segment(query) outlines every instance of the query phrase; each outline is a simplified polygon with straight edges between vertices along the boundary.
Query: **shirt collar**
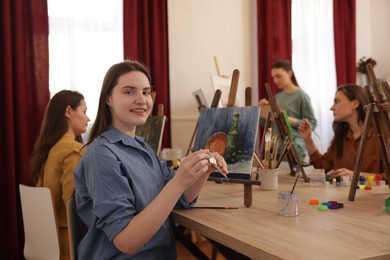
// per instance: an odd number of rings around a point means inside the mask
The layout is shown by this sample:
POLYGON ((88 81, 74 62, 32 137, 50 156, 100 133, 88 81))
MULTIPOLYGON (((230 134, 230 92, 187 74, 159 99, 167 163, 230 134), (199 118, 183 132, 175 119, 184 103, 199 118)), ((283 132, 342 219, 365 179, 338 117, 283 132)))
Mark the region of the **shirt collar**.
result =
POLYGON ((144 143, 144 138, 142 137, 134 136, 136 137, 131 137, 127 135, 115 128, 111 126, 109 126, 106 131, 101 134, 104 137, 111 143, 115 143, 121 141, 122 141, 123 144, 133 146, 139 147, 139 145, 144 143))

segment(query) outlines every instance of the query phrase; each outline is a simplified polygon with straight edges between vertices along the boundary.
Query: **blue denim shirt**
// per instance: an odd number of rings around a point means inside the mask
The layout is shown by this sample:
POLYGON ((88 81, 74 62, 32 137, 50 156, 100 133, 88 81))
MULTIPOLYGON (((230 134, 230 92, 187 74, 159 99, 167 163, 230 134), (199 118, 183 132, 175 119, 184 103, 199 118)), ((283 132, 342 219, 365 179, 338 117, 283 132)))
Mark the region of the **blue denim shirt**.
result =
MULTIPOLYGON (((78 259, 162 259, 176 259, 176 250, 174 237, 168 218, 155 235, 140 249, 132 256, 121 253, 112 242, 114 237, 129 224, 132 218, 143 210, 159 193, 169 180, 173 178, 174 172, 161 161, 149 145, 140 137, 132 138, 111 127, 93 141, 88 147, 74 173, 75 193, 77 209, 78 214, 88 227, 87 233, 80 243, 77 251, 78 259)), ((190 204, 182 197, 175 206, 189 208, 195 201, 190 204)))

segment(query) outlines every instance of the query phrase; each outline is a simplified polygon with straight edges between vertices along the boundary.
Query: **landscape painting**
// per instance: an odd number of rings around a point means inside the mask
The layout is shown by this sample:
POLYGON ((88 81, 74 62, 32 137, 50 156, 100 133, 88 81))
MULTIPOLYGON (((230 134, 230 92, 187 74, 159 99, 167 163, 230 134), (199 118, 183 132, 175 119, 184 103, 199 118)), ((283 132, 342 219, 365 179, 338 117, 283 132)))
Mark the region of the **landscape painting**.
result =
MULTIPOLYGON (((217 152, 223 156, 228 165, 229 173, 228 177, 238 179, 250 179, 252 168, 256 139, 258 131, 259 115, 260 108, 256 105, 251 107, 236 107, 214 108, 206 108, 201 110, 199 116, 194 147, 194 151, 206 148, 213 152, 217 152)), ((218 173, 213 173, 212 176, 219 177, 223 176, 218 173)))
POLYGON ((140 136, 145 138, 145 140, 153 149, 158 155, 161 149, 162 137, 165 123, 166 117, 165 115, 159 116, 150 115, 144 125, 138 126, 137 125, 136 131, 136 135, 140 136))

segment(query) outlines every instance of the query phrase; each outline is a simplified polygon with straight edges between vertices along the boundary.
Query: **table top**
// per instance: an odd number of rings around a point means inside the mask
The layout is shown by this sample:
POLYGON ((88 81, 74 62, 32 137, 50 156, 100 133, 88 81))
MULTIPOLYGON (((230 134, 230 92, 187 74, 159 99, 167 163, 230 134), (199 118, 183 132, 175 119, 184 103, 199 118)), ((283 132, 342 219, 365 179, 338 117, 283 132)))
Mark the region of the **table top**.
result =
POLYGON ((313 187, 302 179, 298 180, 295 189, 299 202, 299 215, 294 217, 286 217, 277 215, 277 199, 279 191, 291 191, 295 179, 286 172, 279 172, 278 190, 272 191, 262 191, 258 185, 252 186, 253 201, 252 206, 248 208, 244 206, 244 185, 235 183, 221 183, 207 182, 200 195, 196 206, 238 207, 238 209, 177 209, 172 212, 172 219, 176 222, 200 233, 207 237, 254 259, 360 259, 376 257, 374 259, 390 259, 390 213, 379 212, 385 203, 385 199, 390 196, 389 186, 373 186, 372 190, 357 190, 354 202, 348 200, 349 187, 339 187, 332 185, 327 185, 320 187, 313 187), (317 210, 317 206, 308 204, 311 199, 316 199, 320 202, 334 200, 344 204, 344 208, 324 211, 317 210))

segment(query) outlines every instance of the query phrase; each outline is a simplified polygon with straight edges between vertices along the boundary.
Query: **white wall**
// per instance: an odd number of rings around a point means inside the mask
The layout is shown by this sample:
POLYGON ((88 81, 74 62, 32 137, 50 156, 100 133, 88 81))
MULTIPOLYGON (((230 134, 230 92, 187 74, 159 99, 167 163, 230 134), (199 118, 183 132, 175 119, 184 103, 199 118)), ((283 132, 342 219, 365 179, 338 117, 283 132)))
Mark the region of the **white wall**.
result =
MULTIPOLYGON (((197 89, 202 88, 210 105, 214 92, 210 78, 211 74, 216 75, 216 70, 213 59, 214 55, 218 57, 222 73, 230 75, 235 68, 240 69, 239 89, 237 98, 244 103, 244 89, 248 86, 253 86, 252 103, 257 101, 257 35, 256 0, 168 0, 169 53, 170 67, 171 110, 172 138, 172 147, 182 149, 184 155, 187 150, 198 118, 197 104, 191 93, 197 89)), ((356 54, 356 65, 360 57, 373 57, 378 63, 375 69, 376 77, 385 79, 390 83, 390 53, 389 49, 390 37, 389 27, 390 23, 390 0, 356 0, 356 35, 357 39, 356 54)))
POLYGON ((370 8, 371 16, 370 18, 371 22, 371 28, 369 36, 371 39, 372 52, 371 53, 373 58, 377 61, 377 65, 375 68, 376 77, 381 78, 385 78, 390 82, 390 44, 390 1, 386 0, 370 0, 371 4, 371 10, 370 8))
MULTIPOLYGON (((377 78, 385 79, 386 81, 390 82, 390 52, 389 48, 390 38, 390 32, 389 28, 390 22, 390 1, 386 0, 356 0, 356 56, 357 62, 362 56, 374 58, 377 62, 377 64, 374 68, 377 78)), ((358 76, 358 83, 361 83, 359 75, 358 76)))
MULTIPOLYGON (((209 106, 214 95, 214 91, 211 80, 209 75, 217 75, 213 57, 218 57, 221 73, 231 76, 234 69, 240 69, 239 88, 237 94, 237 100, 244 105, 244 92, 246 87, 250 86, 257 90, 257 70, 256 33, 256 0, 168 0, 168 8, 170 82, 172 141, 172 148, 181 148, 184 155, 189 145, 199 113, 192 92, 200 88, 203 90, 209 106)), ((252 98, 256 103, 257 95, 252 98)))

